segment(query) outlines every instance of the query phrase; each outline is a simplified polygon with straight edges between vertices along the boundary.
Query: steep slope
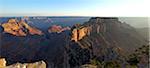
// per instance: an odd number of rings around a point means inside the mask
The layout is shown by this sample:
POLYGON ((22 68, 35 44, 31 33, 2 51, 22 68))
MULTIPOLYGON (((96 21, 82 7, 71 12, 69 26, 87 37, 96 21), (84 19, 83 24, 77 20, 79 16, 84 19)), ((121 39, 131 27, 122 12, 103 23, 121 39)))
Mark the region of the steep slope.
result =
POLYGON ((65 32, 67 31, 63 32, 62 32, 58 34, 59 33, 48 33, 46 36, 45 34, 41 36, 42 35, 29 35, 24 37, 16 36, 15 36, 11 34, 1 33, 0 37, 1 39, 0 43, 1 41, 2 43, 0 45, 0 56, 6 58, 7 62, 7 64, 8 66, 14 64, 18 62, 21 63, 30 63, 40 61, 42 60, 46 62, 47 66, 51 68, 56 68, 54 67, 62 68, 62 67, 66 68, 64 64, 67 64, 65 60, 64 59, 66 55, 65 54, 66 52, 65 47, 67 44, 65 43, 69 41, 70 40, 65 38, 70 35, 67 34, 70 32, 65 32))
POLYGON ((76 42, 82 39, 84 36, 89 35, 90 31, 90 28, 86 27, 79 27, 81 28, 78 27, 76 28, 74 28, 72 32, 72 39, 70 40, 74 40, 76 42))
POLYGON ((139 32, 145 39, 149 40, 150 36, 150 32, 149 34, 150 31, 149 27, 144 27, 146 28, 136 28, 137 32, 139 32))
MULTIPOLYGON (((79 37, 82 36, 84 36, 88 38, 91 38, 89 37, 93 38, 101 40, 103 40, 103 42, 99 42, 99 43, 111 46, 118 46, 124 49, 125 50, 129 51, 133 51, 134 49, 132 48, 137 48, 147 43, 145 39, 137 32, 136 31, 134 28, 129 25, 125 23, 121 23, 118 19, 119 18, 106 18, 108 17, 104 18, 106 17, 98 18, 99 17, 95 18, 91 18, 91 20, 90 20, 84 24, 79 27, 78 28, 78 32, 79 36, 78 36, 77 36, 79 39, 83 38, 84 41, 84 37, 80 37, 82 38, 79 37), (98 36, 99 37, 94 37, 94 36, 98 36), (83 29, 84 27, 84 31, 83 29), (85 36, 86 35, 88 36, 85 36)), ((72 32, 74 33, 72 34, 76 34, 74 32, 74 30, 76 30, 75 28, 72 32)), ((99 40, 95 40, 97 41, 99 40)))
POLYGON ((24 20, 22 20, 18 22, 18 20, 14 19, 9 19, 7 23, 3 23, 2 26, 4 28, 4 32, 12 34, 18 36, 26 36, 27 34, 36 35, 42 35, 43 34, 42 31, 41 31, 36 28, 32 27, 27 24, 26 23, 24 20))
POLYGON ((148 42, 139 34, 138 33, 134 28, 125 23, 121 23, 118 19, 119 18, 109 17, 95 17, 93 18, 92 18, 87 22, 82 25, 75 27, 72 32, 72 36, 71 40, 73 41, 68 48, 69 52, 70 50, 69 54, 71 54, 69 62, 71 63, 71 66, 79 66, 85 64, 91 63, 91 60, 95 59, 101 62, 103 62, 105 63, 114 61, 121 65, 122 66, 127 64, 127 62, 125 59, 126 56, 134 52, 134 50, 144 45, 148 44, 148 42))
MULTIPOLYGON (((1 30, 0 36, 1 40, 0 42, 2 42, 0 46, 0 56, 6 58, 7 62, 7 65, 13 64, 18 62, 23 63, 29 63, 38 61, 42 60, 46 62, 46 63, 49 68, 78 68, 82 67, 87 66, 97 67, 98 64, 99 66, 98 67, 108 66, 110 64, 116 64, 116 66, 125 67, 123 66, 128 64, 127 60, 126 62, 126 57, 136 49, 141 46, 147 44, 143 38, 136 32, 134 28, 125 23, 121 23, 118 19, 118 18, 97 17, 93 17, 82 25, 77 25, 73 27, 72 28, 72 29, 67 31, 63 31, 59 33, 50 33, 44 33, 44 35, 28 35, 24 37, 19 37, 24 35, 20 34, 17 37, 17 35, 8 34, 3 32, 3 27, 1 30)), ((20 27, 15 25, 15 26, 19 28, 12 28, 9 26, 11 28, 7 30, 10 31, 17 33, 17 32, 10 30, 12 29, 14 30, 20 30, 26 34, 31 34, 32 31, 26 31, 24 32, 20 27)), ((25 29, 28 28, 28 30, 30 29, 30 25, 29 27, 25 25, 24 24, 25 29)), ((58 27, 58 32, 61 30, 58 27)), ((110 67, 103 67, 106 68, 112 68, 110 67)), ((19 22, 15 23, 18 24, 19 22)), ((5 32, 5 27, 4 30, 5 32)), ((51 28, 50 31, 51 32, 51 28)))

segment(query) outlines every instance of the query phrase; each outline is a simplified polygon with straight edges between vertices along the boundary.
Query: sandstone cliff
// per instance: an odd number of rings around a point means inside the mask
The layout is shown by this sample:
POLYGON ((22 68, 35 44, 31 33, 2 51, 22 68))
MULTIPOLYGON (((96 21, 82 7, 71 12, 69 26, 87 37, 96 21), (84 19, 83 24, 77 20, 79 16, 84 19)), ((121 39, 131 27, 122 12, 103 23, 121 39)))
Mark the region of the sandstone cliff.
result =
POLYGON ((43 61, 41 61, 33 63, 25 63, 21 64, 23 63, 18 63, 7 66, 6 67, 6 62, 5 58, 0 58, 0 68, 46 68, 46 63, 43 61))
MULTIPOLYGON (((133 53, 135 49, 147 43, 143 38, 143 37, 138 34, 134 28, 125 24, 121 23, 118 19, 119 18, 109 17, 94 17, 89 20, 89 21, 84 23, 84 24, 76 26, 72 28, 72 33, 71 40, 73 40, 76 42, 72 42, 69 46, 71 48, 68 48, 69 54, 70 55, 71 53, 70 60, 70 65, 72 66, 76 66, 90 63, 90 60, 93 60, 93 58, 97 58, 95 59, 99 61, 97 62, 104 62, 104 63, 116 61, 118 65, 119 64, 122 65, 126 65, 127 61, 126 63, 125 56, 127 56, 129 54, 133 53), (119 57, 119 61, 118 59, 119 57)), ((104 66, 104 65, 97 67, 100 68, 104 66)), ((109 67, 107 68, 111 68, 113 67, 109 67)), ((93 61, 96 62, 98 61, 93 61)), ((115 66, 114 68, 116 68, 115 66)), ((121 66, 120 68, 122 68, 121 66)))
MULTIPOLYGON (((105 66, 100 64, 105 64, 108 66, 107 63, 111 63, 114 65, 113 63, 120 64, 118 65, 123 66, 119 68, 123 68, 124 65, 129 64, 127 63, 125 57, 128 55, 123 52, 130 53, 136 48, 144 44, 145 42, 142 38, 138 33, 134 31, 134 29, 129 26, 127 28, 126 24, 120 23, 120 21, 116 18, 109 18, 97 17, 95 18, 91 18, 89 21, 77 26, 70 31, 72 31, 71 36, 69 31, 63 32, 59 34, 55 33, 48 33, 45 38, 45 36, 35 36, 17 37, 7 34, 3 33, 0 36, 2 40, 0 42, 5 42, 0 44, 1 53, 0 55, 7 58, 8 60, 7 64, 11 65, 18 62, 18 61, 23 62, 27 62, 27 63, 31 61, 43 60, 47 63, 47 67, 50 68, 73 68, 77 67, 81 68, 88 67, 94 67, 101 68, 105 66), (99 64, 101 65, 99 67, 98 63, 99 64), (71 39, 73 40, 75 41, 71 41, 71 39)), ((105 67, 108 68, 116 68, 116 67, 105 67)))
POLYGON ((13 35, 20 36, 26 36, 27 34, 36 35, 42 35, 43 34, 42 31, 41 31, 34 27, 29 26, 24 20, 19 21, 15 19, 9 19, 7 23, 3 23, 2 26, 4 28, 4 32, 9 33, 13 35))
POLYGON ((54 33, 52 32, 56 33, 60 33, 66 30, 70 30, 70 28, 68 27, 62 27, 58 25, 51 25, 53 26, 49 27, 48 32, 50 33, 54 33))
POLYGON ((90 35, 90 27, 78 27, 72 30, 72 39, 70 40, 74 40, 76 43, 79 39, 80 40, 85 36, 90 35))
MULTIPOLYGON (((136 31, 133 27, 128 25, 128 24, 121 23, 118 19, 119 18, 111 17, 95 17, 91 18, 88 22, 86 22, 81 26, 83 27, 81 28, 77 29, 79 30, 78 32, 76 31, 77 34, 81 31, 80 30, 82 31, 82 28, 87 28, 88 28, 88 31, 86 32, 90 32, 86 35, 91 34, 90 35, 88 38, 89 40, 89 37, 95 38, 95 41, 97 41, 101 42, 101 45, 105 45, 109 46, 110 45, 114 47, 114 46, 118 46, 126 50, 133 51, 132 47, 133 48, 136 47, 136 48, 141 46, 142 45, 147 43, 143 37, 138 33, 136 31), (129 47, 126 46, 128 45, 129 47)), ((79 38, 79 35, 77 35, 75 36, 77 38, 76 41, 84 37, 82 36, 86 37, 84 36, 87 36, 81 32, 82 33, 81 38, 79 38)), ((74 36, 74 32, 73 35, 74 36)))

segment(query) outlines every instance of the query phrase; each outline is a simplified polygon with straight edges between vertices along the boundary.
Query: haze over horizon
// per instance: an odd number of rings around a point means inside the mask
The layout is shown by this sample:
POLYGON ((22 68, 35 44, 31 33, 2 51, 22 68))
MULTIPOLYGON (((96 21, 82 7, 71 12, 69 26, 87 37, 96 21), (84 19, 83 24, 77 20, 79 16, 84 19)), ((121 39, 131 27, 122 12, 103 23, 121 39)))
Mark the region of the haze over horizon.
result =
POLYGON ((148 17, 119 17, 119 20, 126 23, 131 25, 132 26, 136 28, 149 28, 150 24, 149 19, 148 17))
POLYGON ((129 24, 130 24, 135 27, 147 27, 149 23, 149 18, 146 18, 147 16, 148 17, 150 10, 148 9, 149 7, 149 0, 106 0, 108 1, 104 0, 0 0, 0 16, 2 17, 15 16, 92 16, 111 17, 109 16, 116 17, 134 17, 132 18, 121 18, 120 20, 129 24), (139 17, 141 18, 136 18, 136 16, 141 16, 139 17), (142 18, 140 17, 144 17, 144 18, 142 18))
POLYGON ((104 0, 0 0, 0 15, 3 16, 118 16, 148 16, 148 14, 150 11, 148 8, 149 4, 149 0, 106 0, 108 1, 104 0))

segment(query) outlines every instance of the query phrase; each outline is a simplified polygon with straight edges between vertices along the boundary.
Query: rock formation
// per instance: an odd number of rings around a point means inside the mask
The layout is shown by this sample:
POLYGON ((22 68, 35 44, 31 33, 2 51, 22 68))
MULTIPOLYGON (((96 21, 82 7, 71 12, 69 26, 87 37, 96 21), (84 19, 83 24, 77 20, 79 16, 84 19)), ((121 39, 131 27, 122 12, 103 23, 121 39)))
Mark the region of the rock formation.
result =
POLYGON ((42 31, 41 31, 34 27, 29 26, 24 20, 19 21, 15 19, 8 19, 10 20, 6 23, 3 23, 2 26, 4 28, 4 32, 12 34, 18 36, 26 36, 27 34, 36 35, 42 35, 43 34, 42 31))
MULTIPOLYGON (((73 57, 71 56, 70 60, 71 66, 80 65, 78 66, 88 63, 90 63, 90 59, 89 61, 87 58, 91 59, 96 58, 99 62, 103 62, 108 63, 106 62, 111 62, 115 61, 119 63, 116 64, 125 65, 126 65, 126 63, 125 56, 126 56, 134 52, 135 49, 143 45, 149 43, 145 41, 143 37, 138 34, 134 28, 125 24, 121 23, 118 19, 119 18, 99 17, 93 17, 95 18, 91 18, 88 22, 86 22, 82 25, 75 26, 72 30, 72 33, 71 40, 74 40, 75 42, 71 44, 70 45, 69 51, 71 51, 70 54, 75 56, 73 57), (119 57, 119 61, 118 59, 119 57)), ((110 68, 109 66, 108 68, 110 68)))
POLYGON ((68 27, 64 27, 64 28, 58 25, 52 25, 48 30, 49 33, 54 33, 52 32, 56 33, 60 33, 66 30, 70 30, 70 28, 68 27))
POLYGON ((5 67, 8 68, 46 68, 46 63, 43 61, 38 61, 40 62, 30 63, 23 63, 25 64, 18 63, 7 66, 5 67))
POLYGON ((2 68, 6 67, 6 60, 4 58, 0 58, 0 68, 2 68))
POLYGON ((118 18, 112 17, 108 18, 110 17, 95 17, 91 18, 87 23, 86 21, 83 25, 76 27, 78 28, 73 29, 72 34, 72 40, 73 40, 77 41, 83 39, 81 38, 86 37, 90 34, 91 35, 87 38, 89 39, 89 37, 95 38, 96 41, 97 41, 101 42, 101 44, 106 45, 118 46, 126 50, 131 50, 133 51, 132 47, 135 48, 133 47, 138 47, 142 45, 147 43, 142 36, 138 33, 136 31, 133 27, 129 26, 127 25, 129 24, 124 24, 119 21, 118 18), (130 45, 128 48, 127 45, 130 45), (130 41, 128 41, 129 39, 130 37, 130 41), (97 39, 96 38, 100 38, 98 39, 96 40, 97 39), (95 37, 96 36, 98 37, 95 37), (137 41, 139 42, 136 42, 137 41), (129 48, 130 47, 132 48, 129 48))
POLYGON ((72 32, 72 39, 70 40, 74 40, 76 43, 79 39, 80 41, 84 36, 89 35, 90 35, 90 28, 88 27, 76 27, 78 28, 74 28, 72 32))
POLYGON ((80 68, 99 68, 95 65, 86 64, 79 67, 80 68))
POLYGON ((0 68, 46 68, 46 63, 43 61, 41 61, 33 63, 22 63, 24 64, 20 63, 16 63, 8 66, 6 66, 6 60, 4 58, 0 58, 0 68))
MULTIPOLYGON (((121 68, 128 63, 126 60, 127 55, 131 53, 137 48, 147 43, 132 27, 122 23, 116 18, 99 17, 95 17, 93 18, 81 25, 77 25, 74 27, 69 31, 67 31, 61 32, 62 27, 58 26, 55 26, 56 29, 51 28, 53 29, 48 32, 59 32, 57 33, 48 33, 44 35, 41 36, 37 35, 32 35, 24 37, 17 37, 9 34, 3 33, 0 36, 1 40, 0 42, 4 42, 0 45, 1 52, 0 56, 2 57, 6 57, 7 59, 7 65, 11 65, 18 62, 23 63, 28 63, 43 60, 47 63, 47 67, 50 68, 72 68, 79 67, 83 68, 87 66, 90 67, 94 67, 101 68, 105 66, 113 65, 118 66, 123 66, 119 68, 121 68), (97 65, 100 64, 100 66, 97 65)), ((22 29, 20 30, 26 34, 29 33, 30 35, 30 31, 22 30, 22 29)), ((14 28, 10 28, 12 29, 7 29, 10 31, 14 30, 14 28)), ((115 67, 105 67, 108 68, 117 68, 115 67)), ((20 27, 17 28, 19 29, 15 28, 15 30, 19 30, 20 27)), ((145 58, 144 56, 141 60, 145 58)), ((6 30, 6 27, 3 29, 6 30)), ((18 23, 20 22, 14 21, 18 23)), ((24 26, 25 28, 28 26, 24 26)), ((14 31, 13 31, 13 32, 17 33, 14 31)))

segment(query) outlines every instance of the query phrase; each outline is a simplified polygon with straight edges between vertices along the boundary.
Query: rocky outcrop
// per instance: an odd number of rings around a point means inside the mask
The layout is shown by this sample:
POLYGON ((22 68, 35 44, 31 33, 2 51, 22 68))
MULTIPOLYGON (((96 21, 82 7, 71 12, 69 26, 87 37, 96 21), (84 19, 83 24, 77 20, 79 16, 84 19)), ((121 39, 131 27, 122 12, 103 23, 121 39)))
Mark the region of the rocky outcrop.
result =
POLYGON ((73 28, 72 35, 72 39, 70 40, 74 40, 76 43, 79 39, 80 41, 84 36, 89 35, 90 35, 90 27, 78 27, 74 29, 73 28))
MULTIPOLYGON (((119 19, 115 17, 94 17, 92 18, 87 22, 83 24, 85 28, 86 27, 90 27, 91 28, 90 35, 91 36, 99 35, 101 36, 98 36, 99 40, 101 40, 101 44, 105 45, 118 46, 123 49, 130 51, 133 51, 132 47, 133 48, 137 48, 141 46, 142 45, 147 44, 147 43, 143 37, 137 32, 136 31, 133 27, 128 25, 129 24, 125 24, 119 21, 119 19)), ((96 37, 95 38, 96 40, 96 37)))
MULTIPOLYGON (((123 66, 119 68, 123 68, 127 63, 125 58, 127 54, 123 53, 125 52, 129 53, 139 46, 140 46, 145 43, 144 42, 142 38, 134 31, 134 29, 127 27, 121 23, 120 22, 117 18, 106 18, 96 17, 89 19, 89 21, 84 23, 84 24, 76 26, 71 29, 72 32, 70 36, 70 31, 65 31, 61 33, 61 28, 63 27, 57 26, 56 27, 57 30, 54 29, 54 31, 50 29, 49 33, 45 35, 41 36, 38 35, 34 36, 18 37, 3 33, 0 36, 2 40, 0 42, 4 42, 0 44, 1 54, 2 57, 6 57, 8 61, 6 64, 11 65, 18 62, 27 62, 43 60, 47 63, 47 67, 50 68, 75 68, 75 67, 79 68, 90 67, 94 67, 101 68, 105 66, 105 65, 102 64, 110 65, 115 64, 118 64, 113 66, 117 66, 118 65, 123 66), (57 32, 55 33, 50 33, 52 32, 57 32), (73 41, 70 40, 72 39, 73 41)), ((145 59, 142 59, 146 57, 144 57, 140 59, 143 60, 141 63, 145 63, 145 59)), ((110 68, 118 68, 116 67, 107 67, 110 68)), ((29 33, 29 31, 26 32, 29 33)))
POLYGON ((43 61, 38 61, 40 62, 30 63, 23 63, 25 64, 18 63, 5 67, 8 68, 46 68, 46 63, 43 61))
POLYGON ((86 64, 79 67, 80 68, 98 68, 96 65, 86 64))
POLYGON ((52 32, 56 33, 60 33, 66 30, 70 30, 70 28, 68 27, 64 27, 64 28, 58 25, 52 25, 48 30, 49 33, 54 33, 52 32))
MULTIPOLYGON (((125 58, 128 54, 134 52, 134 49, 139 47, 145 44, 147 44, 147 42, 137 33, 133 27, 129 26, 128 27, 124 24, 119 21, 118 18, 114 18, 100 17, 93 17, 95 18, 91 18, 88 22, 86 22, 82 25, 78 25, 72 28, 72 37, 71 39, 77 42, 70 44, 70 50, 68 50, 73 52, 69 52, 75 57, 71 57, 70 62, 71 64, 72 62, 71 66, 79 66, 91 62, 87 59, 91 59, 96 58, 99 62, 103 62, 105 63, 110 62, 115 63, 112 61, 116 61, 118 65, 125 65, 127 64, 125 58), (83 58, 85 59, 82 59, 83 58)), ((111 68, 113 67, 109 67, 107 68, 111 68)), ((101 65, 100 67, 97 68, 101 68, 101 65)), ((115 66, 114 68, 116 68, 115 66)))
POLYGON ((3 23, 2 26, 4 28, 4 32, 9 33, 16 36, 26 36, 27 34, 36 35, 42 35, 43 34, 42 31, 41 31, 34 27, 29 26, 24 20, 19 21, 15 19, 9 19, 7 23, 3 23))
POLYGON ((4 58, 0 58, 0 68, 2 68, 6 67, 6 60, 4 58))
POLYGON ((4 58, 0 58, 0 68, 46 68, 46 63, 43 61, 41 61, 33 63, 25 63, 21 64, 23 63, 18 63, 7 66, 6 65, 6 60, 4 58))

